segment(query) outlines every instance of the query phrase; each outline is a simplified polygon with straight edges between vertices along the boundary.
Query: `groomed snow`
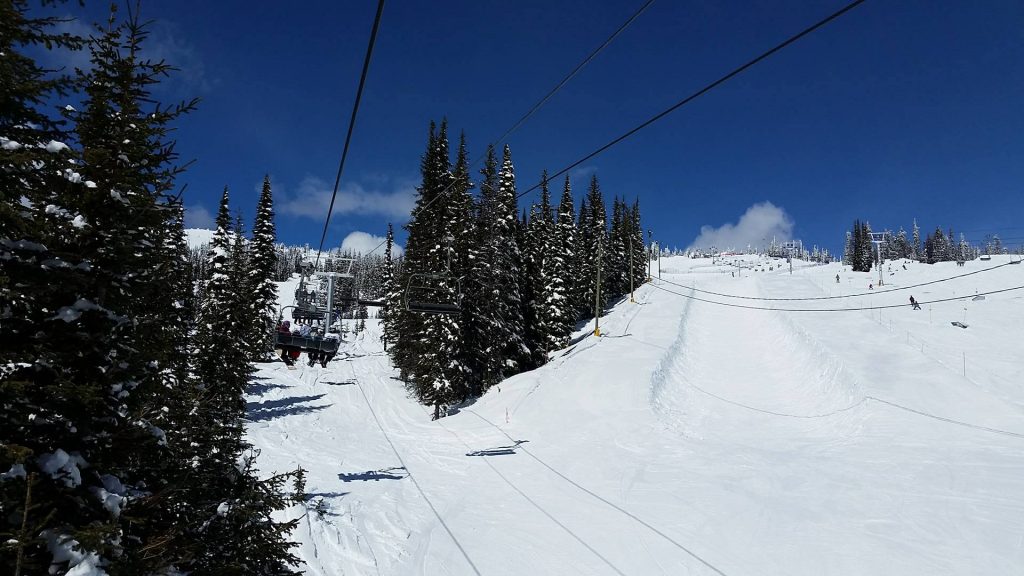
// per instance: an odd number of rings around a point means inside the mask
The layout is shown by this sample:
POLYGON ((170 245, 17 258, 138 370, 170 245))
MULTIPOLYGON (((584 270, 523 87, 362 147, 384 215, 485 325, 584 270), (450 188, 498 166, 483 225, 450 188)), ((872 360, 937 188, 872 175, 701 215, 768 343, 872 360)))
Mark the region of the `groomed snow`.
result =
MULTIPOLYGON (((906 575, 1018 573, 1024 561, 1024 363, 1019 359, 1024 289, 972 300, 974 293, 1024 285, 1024 265, 1008 265, 955 280, 907 290, 893 289, 1004 265, 1011 257, 995 256, 991 261, 929 265, 893 263, 883 285, 866 296, 817 301, 777 302, 726 299, 689 288, 754 297, 820 297, 865 292, 878 275, 798 262, 792 275, 778 262, 731 256, 726 263, 751 266, 735 278, 736 267, 680 257, 662 259, 662 279, 637 290, 636 303, 620 302, 601 320, 602 338, 587 335, 593 324, 578 331, 579 341, 538 370, 511 378, 456 414, 432 423, 428 409, 407 398, 379 343, 377 321, 368 321, 369 332, 347 342, 328 368, 263 363, 249 395, 249 437, 261 451, 259 466, 265 472, 308 468, 309 511, 294 507, 287 515, 302 519, 294 535, 308 574, 549 574, 906 575), (764 307, 823 308, 904 305, 878 312, 779 312, 728 307, 687 299, 683 295, 764 307), (910 309, 909 295, 924 303, 920 311, 910 309), (950 296, 954 302, 926 304, 950 296)), ((282 301, 290 297, 292 285, 281 288, 282 301)))

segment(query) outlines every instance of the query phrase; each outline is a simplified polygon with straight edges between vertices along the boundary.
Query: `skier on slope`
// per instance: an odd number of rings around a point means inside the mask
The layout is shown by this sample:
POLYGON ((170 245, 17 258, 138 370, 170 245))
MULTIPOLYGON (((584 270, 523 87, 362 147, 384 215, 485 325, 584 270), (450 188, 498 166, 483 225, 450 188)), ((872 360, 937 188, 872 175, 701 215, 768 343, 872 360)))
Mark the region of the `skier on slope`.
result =
POLYGON ((840 276, 838 273, 836 276, 836 283, 840 283, 840 276))
POLYGON ((912 310, 920 310, 921 308, 919 304, 912 295, 911 295, 909 299, 912 306, 912 310))

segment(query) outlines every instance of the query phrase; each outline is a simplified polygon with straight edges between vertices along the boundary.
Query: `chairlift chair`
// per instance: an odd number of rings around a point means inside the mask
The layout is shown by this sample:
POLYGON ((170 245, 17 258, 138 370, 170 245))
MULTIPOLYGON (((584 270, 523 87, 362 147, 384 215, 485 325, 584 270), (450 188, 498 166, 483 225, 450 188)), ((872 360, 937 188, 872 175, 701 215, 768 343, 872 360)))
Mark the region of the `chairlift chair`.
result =
POLYGON ((319 294, 319 290, 315 292, 307 292, 307 283, 310 278, 306 273, 304 273, 295 292, 295 305, 292 311, 292 319, 298 322, 306 322, 315 321, 324 316, 324 307, 318 302, 319 294))
POLYGON ((462 298, 461 283, 459 279, 446 274, 412 273, 409 278, 405 293, 405 307, 407 311, 428 314, 461 314, 461 302, 462 298))

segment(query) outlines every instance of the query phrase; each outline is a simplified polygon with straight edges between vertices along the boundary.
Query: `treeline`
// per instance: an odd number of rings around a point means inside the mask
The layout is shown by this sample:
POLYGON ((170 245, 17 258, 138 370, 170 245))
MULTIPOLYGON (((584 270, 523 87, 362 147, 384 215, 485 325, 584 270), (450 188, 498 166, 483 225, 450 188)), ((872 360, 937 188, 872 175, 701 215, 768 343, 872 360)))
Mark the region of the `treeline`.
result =
POLYGON ((225 190, 201 295, 193 293, 180 196, 174 194, 175 179, 183 169, 169 135, 175 120, 195 107, 195 100, 164 106, 150 92, 173 69, 145 56, 146 29, 135 20, 96 27, 89 41, 56 31, 61 20, 33 17, 24 2, 0 1, 0 245, 0 567, 13 574, 283 574, 297 563, 286 536, 295 523, 275 521, 271 514, 302 500, 302 471, 260 479, 250 446, 243 440, 244 391, 251 374, 251 359, 261 353, 273 314, 274 229, 269 184, 265 184, 250 246, 243 241, 239 223, 232 224, 225 190), (48 49, 88 49, 92 59, 89 71, 57 77, 27 55, 48 49), (76 102, 53 113, 49 102, 76 102))
POLYGON ((454 167, 451 163, 446 122, 437 127, 431 122, 427 147, 421 162, 422 181, 409 224, 405 256, 399 273, 390 269, 391 230, 385 262, 386 304, 381 313, 390 354, 404 381, 420 403, 435 406, 435 418, 441 416, 441 406, 477 396, 506 377, 545 364, 549 352, 566 346, 576 323, 589 318, 645 280, 648 260, 640 219, 639 203, 613 199, 610 219, 597 178, 593 177, 577 212, 567 176, 558 205, 553 205, 546 173, 542 177, 538 201, 520 215, 511 152, 506 144, 500 161, 493 145, 488 148, 478 183, 471 178, 464 134, 460 139, 454 167), (415 299, 459 306, 458 314, 426 314, 406 310, 405 301, 415 299))
MULTIPOLYGON (((313 272, 328 272, 339 271, 351 261, 352 279, 336 278, 336 293, 371 300, 378 300, 384 298, 384 255, 379 252, 368 254, 337 248, 323 252, 320 259, 316 259, 316 251, 308 246, 290 246, 276 243, 272 248, 274 267, 270 278, 277 283, 289 280, 295 274, 309 275, 313 272)), ((200 297, 211 275, 210 265, 211 243, 207 243, 189 247, 189 267, 196 296, 200 297)), ((264 252, 265 247, 256 248, 245 237, 242 230, 236 230, 236 237, 243 240, 243 253, 264 252)), ((313 276, 314 289, 326 290, 326 284, 320 286, 318 280, 313 276)), ((391 265, 400 265, 401 258, 391 265)))
POLYGON ((870 271, 872 265, 878 263, 880 250, 882 260, 909 259, 931 264, 946 261, 965 261, 974 259, 983 254, 1004 254, 1004 248, 998 235, 989 235, 982 247, 969 242, 962 233, 957 240, 951 227, 945 232, 938 226, 922 240, 920 229, 914 219, 910 236, 901 226, 897 232, 886 229, 882 232, 880 247, 876 248, 871 239, 872 230, 869 223, 855 220, 851 230, 847 232, 843 259, 843 263, 852 266, 854 271, 870 271))

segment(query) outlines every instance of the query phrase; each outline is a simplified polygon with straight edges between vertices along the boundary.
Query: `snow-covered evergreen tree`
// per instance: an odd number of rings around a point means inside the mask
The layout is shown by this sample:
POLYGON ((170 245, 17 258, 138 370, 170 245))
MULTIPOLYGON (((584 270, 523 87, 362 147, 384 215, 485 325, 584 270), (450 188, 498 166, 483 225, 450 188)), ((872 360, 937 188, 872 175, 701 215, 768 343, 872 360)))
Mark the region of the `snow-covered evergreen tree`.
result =
POLYGON ((542 174, 541 185, 541 196, 539 204, 532 205, 526 230, 524 247, 527 279, 525 283, 529 292, 525 310, 528 328, 527 343, 533 354, 533 365, 538 366, 545 362, 549 351, 554 350, 557 339, 554 335, 559 329, 556 318, 559 311, 552 291, 561 284, 561 279, 556 277, 556 232, 546 171, 542 174))
POLYGON ((389 222, 385 242, 385 252, 382 275, 383 300, 384 304, 378 312, 382 333, 382 339, 386 351, 389 345, 393 346, 397 339, 398 333, 397 319, 402 307, 402 291, 397 279, 393 254, 394 239, 392 226, 389 222))
POLYGON ((616 298, 628 291, 628 268, 627 237, 624 219, 624 203, 616 196, 613 200, 611 224, 606 235, 606 240, 603 249, 602 291, 610 298, 616 298))
POLYGON ((602 281, 607 271, 603 269, 602 262, 605 249, 607 231, 605 206, 596 175, 592 176, 585 203, 581 203, 581 212, 584 206, 587 210, 582 216, 579 225, 581 240, 581 249, 578 255, 580 259, 581 282, 584 287, 582 302, 583 317, 592 318, 596 299, 598 309, 603 310, 607 301, 607 295, 602 292, 597 300, 595 280, 600 269, 602 281))
MULTIPOLYGON (((459 297, 458 272, 453 268, 460 263, 455 251, 455 233, 465 234, 468 226, 467 202, 447 192, 456 186, 450 163, 446 121, 436 133, 432 122, 428 142, 428 149, 421 162, 422 179, 415 212, 407 227, 409 231, 404 267, 405 277, 429 282, 429 298, 455 303, 459 297)), ((468 396, 467 369, 460 345, 462 341, 460 314, 435 314, 427 316, 420 313, 407 311, 399 314, 398 329, 400 333, 392 354, 412 390, 421 403, 435 406, 435 417, 440 416, 441 406, 468 396)))
POLYGON ((552 263, 551 283, 548 302, 551 308, 552 328, 549 343, 552 350, 564 347, 575 324, 579 311, 579 304, 577 300, 576 287, 578 283, 578 265, 575 217, 575 209, 568 175, 566 176, 562 195, 558 208, 552 263))
POLYGON ((252 360, 261 360, 267 358, 272 348, 274 327, 276 323, 276 308, 277 294, 274 279, 277 265, 276 236, 271 185, 269 176, 265 176, 257 206, 251 244, 249 248, 249 264, 246 282, 251 298, 253 324, 249 338, 252 345, 250 351, 252 360))
POLYGON ((854 259, 854 245, 855 247, 853 232, 857 230, 857 226, 855 223, 853 231, 846 231, 846 239, 844 245, 844 250, 842 260, 843 264, 852 266, 854 259))
POLYGON ((270 514, 285 505, 280 489, 281 476, 261 481, 256 475, 254 457, 242 436, 242 419, 245 413, 244 391, 252 374, 248 338, 254 315, 243 279, 248 278, 245 245, 238 223, 232 228, 228 191, 225 187, 218 211, 215 233, 210 246, 210 279, 205 290, 195 337, 194 366, 196 381, 195 407, 185 435, 189 439, 188 452, 192 454, 192 482, 187 488, 191 506, 186 513, 185 527, 202 542, 188 566, 199 573, 282 573, 296 562, 286 538, 295 522, 275 522, 270 514), (224 503, 224 514, 210 514, 209 510, 216 509, 224 503))
POLYGON ((918 260, 922 260, 922 256, 921 251, 922 247, 921 243, 920 230, 915 219, 913 220, 912 231, 912 240, 910 248, 910 253, 909 257, 918 260))
MULTIPOLYGON (((632 252, 632 269, 634 289, 647 280, 648 253, 645 244, 639 204, 640 199, 636 198, 631 208, 625 210, 628 238, 627 247, 631 246, 632 252)), ((628 258, 626 264, 630 265, 628 258)))

